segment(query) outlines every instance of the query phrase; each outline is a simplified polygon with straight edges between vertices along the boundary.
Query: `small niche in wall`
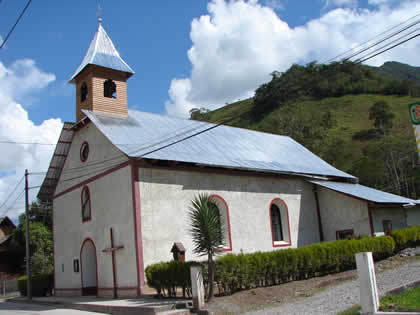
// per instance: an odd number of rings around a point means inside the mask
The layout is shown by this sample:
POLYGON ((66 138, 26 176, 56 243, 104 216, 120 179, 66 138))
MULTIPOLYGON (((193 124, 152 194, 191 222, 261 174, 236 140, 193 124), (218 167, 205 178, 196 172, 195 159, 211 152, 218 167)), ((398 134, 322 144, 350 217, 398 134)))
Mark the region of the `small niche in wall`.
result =
POLYGON ((73 262, 73 268, 75 273, 78 273, 79 271, 79 259, 74 259, 73 262))

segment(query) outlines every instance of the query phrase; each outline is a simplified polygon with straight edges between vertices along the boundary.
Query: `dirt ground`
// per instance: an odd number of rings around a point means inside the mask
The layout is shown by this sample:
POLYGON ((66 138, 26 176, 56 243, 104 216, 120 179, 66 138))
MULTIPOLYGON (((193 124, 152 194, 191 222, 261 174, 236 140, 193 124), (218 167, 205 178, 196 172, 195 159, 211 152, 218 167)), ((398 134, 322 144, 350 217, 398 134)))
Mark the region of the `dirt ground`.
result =
MULTIPOLYGON (((210 302, 205 305, 208 310, 217 314, 235 313, 239 313, 248 311, 261 309, 270 306, 275 306, 287 302, 291 302, 311 296, 323 289, 351 280, 357 279, 357 270, 351 270, 344 272, 320 277, 312 278, 307 280, 295 281, 275 286, 259 288, 238 292, 230 296, 224 296, 216 297, 210 302)), ((384 270, 391 269, 414 260, 419 260, 420 256, 408 257, 401 257, 397 255, 375 263, 375 273, 383 272, 384 270)))

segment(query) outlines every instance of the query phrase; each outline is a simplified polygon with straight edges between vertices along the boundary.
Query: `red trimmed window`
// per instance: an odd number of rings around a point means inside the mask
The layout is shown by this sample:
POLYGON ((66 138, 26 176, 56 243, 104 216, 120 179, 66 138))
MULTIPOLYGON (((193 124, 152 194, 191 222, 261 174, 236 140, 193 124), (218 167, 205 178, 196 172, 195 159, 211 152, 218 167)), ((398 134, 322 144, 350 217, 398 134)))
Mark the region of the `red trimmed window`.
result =
POLYGON ((273 247, 287 246, 291 246, 290 229, 289 219, 288 212, 288 208, 286 204, 282 199, 276 198, 270 204, 270 221, 272 237, 272 241, 273 247))
POLYGON ((82 162, 83 162, 87 161, 89 154, 89 145, 87 141, 84 141, 81 146, 80 149, 80 158, 82 162))
POLYGON ((223 234, 224 242, 224 246, 219 250, 222 251, 230 251, 232 250, 232 246, 231 233, 230 226, 229 211, 228 206, 225 200, 221 197, 217 195, 211 195, 209 198, 212 203, 217 207, 219 211, 221 224, 221 229, 223 234))
POLYGON ((81 198, 81 204, 82 216, 82 220, 83 222, 91 220, 91 209, 90 192, 88 187, 86 186, 82 189, 81 198))

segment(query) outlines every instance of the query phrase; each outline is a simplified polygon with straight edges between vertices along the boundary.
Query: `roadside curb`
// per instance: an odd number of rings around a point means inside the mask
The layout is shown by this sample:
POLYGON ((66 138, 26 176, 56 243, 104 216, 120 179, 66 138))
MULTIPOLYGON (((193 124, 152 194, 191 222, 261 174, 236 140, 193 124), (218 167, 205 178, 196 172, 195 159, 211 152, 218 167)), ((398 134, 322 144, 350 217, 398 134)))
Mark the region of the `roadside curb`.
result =
POLYGON ((396 288, 391 289, 381 294, 381 298, 382 296, 391 295, 398 295, 409 289, 417 287, 420 287, 420 280, 417 280, 410 283, 400 286, 396 288))

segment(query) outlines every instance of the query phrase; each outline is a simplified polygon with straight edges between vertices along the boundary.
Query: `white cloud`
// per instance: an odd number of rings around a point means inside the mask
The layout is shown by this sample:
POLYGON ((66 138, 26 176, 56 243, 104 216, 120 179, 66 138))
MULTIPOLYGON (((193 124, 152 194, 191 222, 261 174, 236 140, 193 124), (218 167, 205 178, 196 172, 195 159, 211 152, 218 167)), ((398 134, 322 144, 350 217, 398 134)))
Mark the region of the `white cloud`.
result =
MULTIPOLYGON (((0 141, 56 143, 62 126, 61 119, 50 119, 43 122, 39 125, 35 125, 30 119, 27 112, 17 100, 35 95, 55 79, 53 74, 42 72, 32 59, 16 60, 11 66, 7 67, 0 62, 0 141)), ((31 172, 35 171, 46 170, 50 161, 54 146, 48 146, 21 144, 0 144, 0 175, 0 204, 4 201, 27 169, 31 172)), ((22 184, 4 208, 0 208, 0 217, 9 207, 13 208, 6 214, 15 220, 18 214, 24 209, 24 199, 20 199, 16 204, 12 203, 24 186, 22 184)), ((41 184, 43 176, 30 176, 30 186, 36 186, 41 184)), ((37 190, 30 190, 30 200, 36 199, 37 190)))
MULTIPOLYGON (((203 107, 214 109, 226 103, 252 96, 257 87, 270 79, 270 73, 275 70, 285 71, 294 63, 305 63, 315 60, 322 62, 349 49, 371 38, 387 29, 404 21, 420 10, 420 2, 407 0, 400 2, 397 7, 391 8, 385 4, 374 10, 363 9, 337 8, 325 13, 318 19, 311 20, 304 25, 292 28, 278 17, 272 8, 261 5, 257 0, 237 1, 212 0, 208 5, 208 14, 192 20, 190 36, 193 44, 188 51, 188 57, 192 66, 190 76, 182 79, 173 78, 169 90, 169 100, 165 103, 167 114, 186 117, 192 107, 203 107)), ((386 61, 393 60, 420 66, 418 57, 420 46, 419 41, 411 41, 399 47, 370 60, 370 65, 380 65, 386 61)))

